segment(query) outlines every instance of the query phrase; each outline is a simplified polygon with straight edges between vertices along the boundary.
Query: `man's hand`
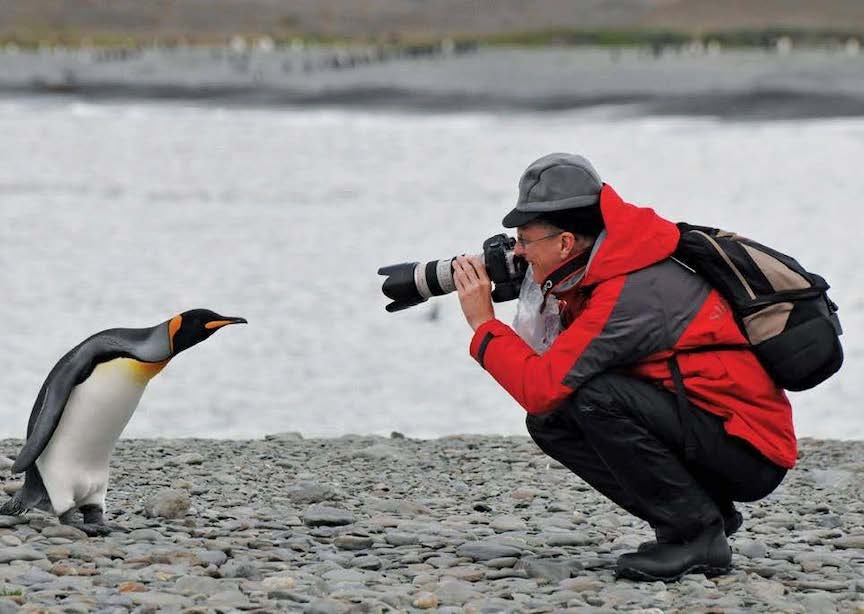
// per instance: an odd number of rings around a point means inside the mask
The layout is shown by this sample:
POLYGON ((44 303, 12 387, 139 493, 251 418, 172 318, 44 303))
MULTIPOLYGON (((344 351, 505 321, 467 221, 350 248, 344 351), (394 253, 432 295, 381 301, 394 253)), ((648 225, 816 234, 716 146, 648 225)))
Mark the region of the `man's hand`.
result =
POLYGON ((462 310, 469 325, 475 331, 482 324, 495 318, 491 297, 492 283, 481 260, 475 256, 471 257, 459 256, 453 263, 454 270, 453 275, 462 310))

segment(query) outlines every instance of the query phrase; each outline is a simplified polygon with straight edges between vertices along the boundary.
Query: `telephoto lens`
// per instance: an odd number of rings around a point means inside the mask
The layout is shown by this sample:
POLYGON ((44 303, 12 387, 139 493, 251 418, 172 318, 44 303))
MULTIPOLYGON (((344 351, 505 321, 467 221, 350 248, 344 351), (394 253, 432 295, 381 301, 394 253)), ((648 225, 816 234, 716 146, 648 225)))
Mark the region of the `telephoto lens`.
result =
MULTIPOLYGON (((453 274, 453 262, 455 258, 422 262, 408 262, 381 267, 377 274, 387 276, 382 286, 382 292, 393 301, 385 307, 388 312, 399 311, 426 301, 431 297, 447 294, 456 290, 453 274)), ((492 295, 494 302, 506 301, 518 297, 519 289, 527 268, 527 264, 524 259, 514 255, 515 239, 503 233, 489 238, 484 243, 481 258, 491 279, 495 285, 492 295)))

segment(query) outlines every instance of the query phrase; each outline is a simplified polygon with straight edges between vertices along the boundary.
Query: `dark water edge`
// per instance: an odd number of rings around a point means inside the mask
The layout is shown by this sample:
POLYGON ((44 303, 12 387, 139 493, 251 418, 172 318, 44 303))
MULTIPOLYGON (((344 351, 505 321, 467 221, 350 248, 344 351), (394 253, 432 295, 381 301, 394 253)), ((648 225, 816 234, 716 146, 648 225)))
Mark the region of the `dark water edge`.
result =
POLYGON ((180 85, 135 85, 115 83, 99 83, 59 86, 42 83, 0 87, 0 97, 12 98, 33 96, 95 102, 129 102, 142 101, 185 102, 200 105, 259 108, 323 108, 431 113, 486 112, 552 112, 607 107, 624 116, 638 115, 712 117, 726 120, 758 121, 856 117, 864 117, 864 97, 834 93, 803 93, 774 90, 732 93, 716 92, 665 96, 645 93, 572 96, 559 95, 510 98, 488 94, 427 92, 395 87, 360 87, 314 92, 229 86, 217 87, 188 87, 180 85))
POLYGON ((808 51, 781 54, 765 51, 730 51, 717 54, 676 53, 657 56, 643 50, 573 49, 488 49, 431 57, 387 57, 361 50, 310 48, 264 52, 234 52, 228 49, 140 50, 124 54, 82 51, 0 54, 0 96, 64 97, 89 101, 175 101, 206 105, 249 107, 314 107, 417 112, 549 112, 611 106, 620 114, 705 116, 745 120, 795 119, 864 116, 864 55, 808 51))

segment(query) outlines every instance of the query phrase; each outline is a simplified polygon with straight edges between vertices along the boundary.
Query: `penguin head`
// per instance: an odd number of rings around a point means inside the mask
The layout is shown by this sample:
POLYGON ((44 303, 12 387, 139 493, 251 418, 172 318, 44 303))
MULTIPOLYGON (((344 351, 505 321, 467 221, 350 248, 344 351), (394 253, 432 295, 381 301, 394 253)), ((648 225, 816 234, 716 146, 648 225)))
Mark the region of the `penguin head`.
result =
POLYGON ((247 320, 241 317, 226 317, 206 309, 193 309, 174 316, 168 323, 169 339, 171 350, 171 355, 175 356, 181 352, 205 340, 222 327, 233 324, 247 323, 247 320))

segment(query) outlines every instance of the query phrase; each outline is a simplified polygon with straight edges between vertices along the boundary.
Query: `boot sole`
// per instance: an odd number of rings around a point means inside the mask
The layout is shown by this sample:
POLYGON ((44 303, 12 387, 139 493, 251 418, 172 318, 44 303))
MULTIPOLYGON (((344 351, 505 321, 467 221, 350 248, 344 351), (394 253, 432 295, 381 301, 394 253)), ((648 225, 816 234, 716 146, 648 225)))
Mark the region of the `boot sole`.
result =
POLYGON ((708 578, 727 574, 730 570, 732 566, 721 567, 717 567, 705 565, 694 565, 675 576, 667 577, 656 576, 631 568, 621 568, 616 570, 616 578, 624 578, 639 581, 650 581, 677 582, 684 576, 690 574, 703 574, 708 578))

